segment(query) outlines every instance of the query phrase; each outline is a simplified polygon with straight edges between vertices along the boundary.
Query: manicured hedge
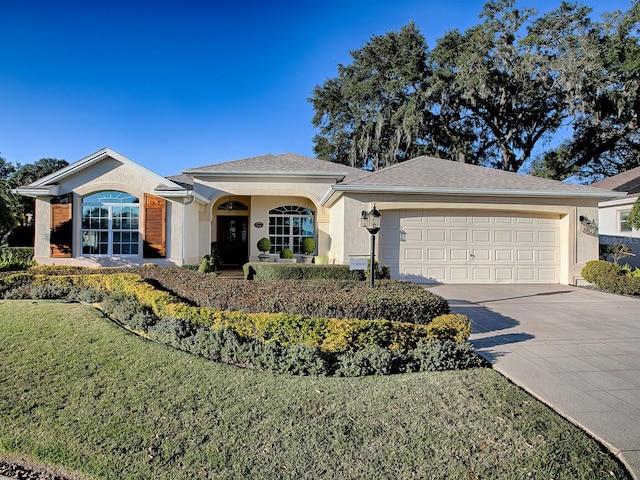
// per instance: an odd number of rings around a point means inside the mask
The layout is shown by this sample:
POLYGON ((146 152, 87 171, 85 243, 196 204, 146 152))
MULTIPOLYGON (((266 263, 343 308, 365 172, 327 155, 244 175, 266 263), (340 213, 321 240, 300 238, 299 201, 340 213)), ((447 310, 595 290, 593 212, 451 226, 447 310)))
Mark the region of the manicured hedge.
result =
POLYGON ((136 271, 146 279, 155 281, 162 287, 194 305, 222 310, 239 310, 256 313, 265 312, 275 313, 284 312, 318 317, 337 318, 382 319, 427 324, 436 316, 449 313, 449 306, 445 299, 432 293, 418 285, 406 282, 383 280, 377 281, 372 289, 366 282, 323 280, 275 280, 267 282, 243 281, 205 276, 178 268, 155 268, 136 271))
POLYGON ((264 262, 250 262, 243 265, 245 279, 250 280, 297 280, 320 279, 349 280, 360 280, 364 279, 364 273, 360 271, 350 270, 349 265, 320 265, 299 263, 295 264, 264 262))
POLYGON ((628 271, 613 263, 605 261, 598 260, 587 262, 585 266, 582 270, 582 275, 585 280, 603 290, 611 293, 636 296, 640 296, 640 277, 630 275, 628 271))
POLYGON ((0 278, 0 289, 13 298, 63 298, 101 303, 102 308, 113 318, 152 339, 187 351, 225 362, 284 373, 307 374, 334 374, 346 376, 464 368, 481 365, 481 361, 466 342, 470 329, 469 319, 461 315, 446 315, 435 318, 431 326, 383 320, 320 318, 283 313, 250 313, 218 310, 208 307, 197 307, 180 302, 176 296, 158 289, 135 274, 58 275, 54 276, 20 273, 0 278))
MULTIPOLYGON (((240 337, 253 338, 263 342, 275 341, 284 346, 302 343, 317 347, 322 351, 334 353, 361 349, 374 344, 393 351, 403 351, 415 347, 419 341, 431 338, 444 338, 443 330, 430 335, 428 326, 406 322, 383 320, 366 320, 354 318, 322 318, 305 315, 286 313, 251 313, 223 310, 205 306, 201 307, 185 304, 172 294, 158 289, 135 274, 109 274, 54 276, 23 274, 4 277, 2 283, 21 286, 31 282, 31 287, 51 290, 53 295, 64 296, 67 291, 86 289, 111 292, 134 298, 160 319, 173 318, 188 321, 194 325, 215 329, 223 327, 233 329, 240 337)), ((442 320, 449 325, 449 331, 454 332, 449 338, 463 337, 458 330, 459 319, 442 320)))

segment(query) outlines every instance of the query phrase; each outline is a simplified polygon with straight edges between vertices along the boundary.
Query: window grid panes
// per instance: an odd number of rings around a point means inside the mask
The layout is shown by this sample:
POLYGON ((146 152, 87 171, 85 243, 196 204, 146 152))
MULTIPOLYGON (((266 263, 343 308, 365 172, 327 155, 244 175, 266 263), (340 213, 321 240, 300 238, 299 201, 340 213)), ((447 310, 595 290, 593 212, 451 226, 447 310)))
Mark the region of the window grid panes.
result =
POLYGON ((138 255, 140 246, 139 221, 139 199, 124 192, 110 191, 104 191, 83 198, 82 215, 82 253, 86 255, 138 255))
POLYGON ((277 253, 281 251, 285 248, 291 249, 294 254, 298 254, 302 253, 302 242, 304 238, 309 237, 314 238, 314 223, 313 212, 307 208, 296 206, 283 206, 270 210, 269 215, 269 237, 272 244, 272 253, 277 253))
POLYGON ((619 232, 631 232, 632 228, 627 224, 627 220, 631 212, 631 210, 622 210, 618 212, 619 218, 619 232))

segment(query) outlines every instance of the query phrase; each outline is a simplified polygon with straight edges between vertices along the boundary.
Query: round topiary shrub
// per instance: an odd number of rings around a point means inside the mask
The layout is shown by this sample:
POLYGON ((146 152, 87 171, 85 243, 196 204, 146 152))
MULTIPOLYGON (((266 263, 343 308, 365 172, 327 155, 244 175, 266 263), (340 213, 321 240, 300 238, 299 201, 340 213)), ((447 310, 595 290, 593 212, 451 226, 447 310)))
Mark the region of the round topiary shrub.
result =
POLYGON ((268 237, 263 237, 257 242, 257 246, 258 250, 266 254, 266 253, 270 251, 272 247, 272 245, 268 237))
POLYGON ((293 254, 291 250, 288 248, 284 248, 280 253, 280 258, 285 259, 289 259, 293 258, 293 254))
POLYGON ((302 244, 302 249, 304 253, 308 255, 314 252, 315 248, 316 248, 316 244, 313 238, 309 237, 303 239, 302 244))
POLYGON ((595 260, 593 261, 588 261, 583 268, 581 272, 584 279, 588 282, 598 286, 604 281, 608 278, 620 276, 621 270, 619 266, 610 262, 599 260, 595 260))

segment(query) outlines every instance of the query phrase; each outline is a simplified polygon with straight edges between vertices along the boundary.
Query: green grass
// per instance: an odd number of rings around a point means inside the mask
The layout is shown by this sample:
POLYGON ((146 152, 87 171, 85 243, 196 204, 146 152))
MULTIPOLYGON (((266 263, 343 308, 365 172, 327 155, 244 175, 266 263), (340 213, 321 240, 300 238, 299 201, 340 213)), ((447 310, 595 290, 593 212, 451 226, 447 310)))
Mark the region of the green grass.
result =
POLYGON ((239 369, 182 353, 144 340, 119 328, 90 306, 39 301, 0 301, 0 457, 21 453, 37 462, 60 465, 87 478, 122 479, 190 479, 199 478, 306 479, 388 478, 457 479, 574 479, 629 478, 624 469, 591 438, 490 369, 354 378, 289 377, 239 369))

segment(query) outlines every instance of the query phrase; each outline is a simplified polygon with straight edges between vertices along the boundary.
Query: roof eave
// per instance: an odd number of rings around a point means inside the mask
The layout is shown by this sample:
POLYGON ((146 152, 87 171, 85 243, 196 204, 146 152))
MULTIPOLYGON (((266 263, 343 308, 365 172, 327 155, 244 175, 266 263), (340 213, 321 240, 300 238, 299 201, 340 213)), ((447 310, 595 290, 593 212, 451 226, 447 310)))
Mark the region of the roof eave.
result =
POLYGON ((599 202, 598 207, 606 207, 622 205, 633 203, 640 197, 640 193, 636 194, 630 194, 626 195, 622 198, 616 198, 616 199, 599 202))
POLYGON ((59 185, 49 185, 40 187, 26 186, 18 187, 10 191, 14 194, 18 194, 24 196, 35 198, 43 196, 57 196, 59 193, 59 185))
POLYGON ((193 198, 196 202, 204 204, 208 204, 210 199, 192 190, 185 189, 165 190, 159 189, 154 189, 154 195, 164 198, 193 198))
MULTIPOLYGON (((371 193, 418 194, 460 195, 483 196, 517 196, 540 197, 598 198, 617 198, 627 195, 623 192, 602 190, 600 193, 591 189, 585 191, 547 190, 507 189, 456 188, 454 189, 443 187, 419 187, 352 185, 333 185, 330 190, 338 192, 371 193)), ((328 191, 323 198, 323 201, 327 201, 331 198, 332 194, 328 191)))
POLYGON ((302 171, 280 172, 275 171, 271 172, 257 171, 229 171, 207 172, 199 171, 195 169, 181 171, 181 173, 188 175, 214 177, 244 177, 257 178, 261 177, 274 178, 282 177, 293 178, 307 178, 311 177, 316 178, 325 178, 334 179, 340 181, 348 174, 344 172, 330 172, 308 171, 302 171))
POLYGON ((103 148, 103 149, 87 157, 86 157, 32 183, 28 186, 43 186, 56 183, 78 171, 80 171, 108 157, 127 165, 139 171, 145 175, 155 178, 160 183, 166 186, 171 187, 177 186, 175 183, 146 168, 109 148, 103 148))

